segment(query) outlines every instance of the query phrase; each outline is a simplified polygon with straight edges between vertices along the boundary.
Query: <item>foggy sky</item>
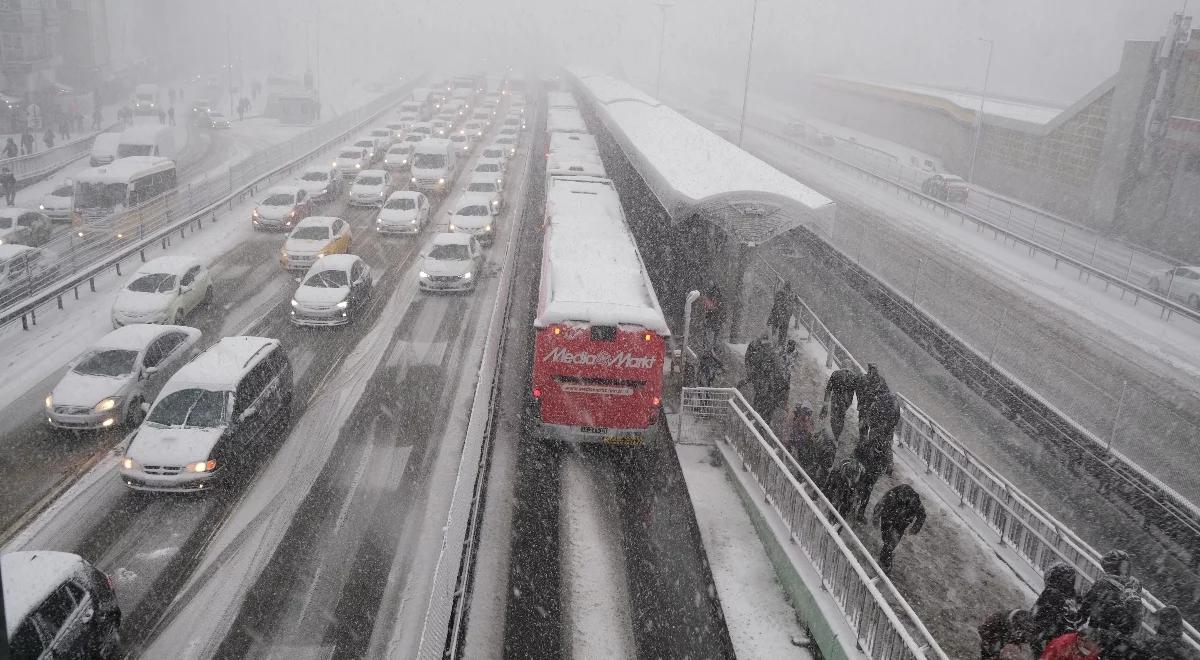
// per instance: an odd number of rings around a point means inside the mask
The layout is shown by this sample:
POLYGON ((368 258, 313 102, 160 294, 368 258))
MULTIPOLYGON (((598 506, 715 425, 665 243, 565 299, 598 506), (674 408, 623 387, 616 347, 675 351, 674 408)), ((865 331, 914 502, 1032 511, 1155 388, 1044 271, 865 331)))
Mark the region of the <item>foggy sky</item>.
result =
MULTIPOLYGON (((215 3, 171 1, 172 59, 186 67, 204 69, 222 65, 227 58, 243 59, 247 67, 299 73, 321 61, 321 77, 331 79, 421 69, 444 74, 469 69, 580 64, 619 73, 644 86, 652 86, 658 54, 661 11, 653 0, 359 0, 352 4, 321 3, 316 0, 227 0, 215 3)), ((753 80, 755 87, 787 84, 790 79, 812 72, 845 74, 889 82, 909 82, 978 90, 982 87, 987 47, 979 38, 994 39, 995 49, 990 86, 993 93, 1068 105, 1115 71, 1126 39, 1158 40, 1181 0, 759 0, 753 80)), ((753 0, 667 0, 663 77, 670 82, 739 90, 743 76, 753 0)))

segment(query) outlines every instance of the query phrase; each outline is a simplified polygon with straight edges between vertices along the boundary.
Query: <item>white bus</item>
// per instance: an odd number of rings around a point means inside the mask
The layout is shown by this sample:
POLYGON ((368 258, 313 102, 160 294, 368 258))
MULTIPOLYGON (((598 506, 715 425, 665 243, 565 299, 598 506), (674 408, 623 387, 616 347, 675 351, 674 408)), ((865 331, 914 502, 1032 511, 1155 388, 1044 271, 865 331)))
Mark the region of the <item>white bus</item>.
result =
POLYGON ((175 162, 169 159, 150 156, 135 156, 118 159, 107 165, 83 170, 74 176, 74 211, 73 224, 79 236, 102 231, 118 238, 130 236, 132 227, 141 222, 140 215, 128 212, 164 198, 177 186, 175 162))
POLYGON ((125 129, 120 135, 117 152, 117 158, 124 158, 134 156, 155 156, 165 158, 174 159, 175 155, 174 128, 157 124, 139 124, 125 129))
POLYGON ((159 88, 157 84, 143 83, 136 86, 133 94, 132 103, 134 112, 138 114, 149 115, 157 115, 159 111, 159 88))

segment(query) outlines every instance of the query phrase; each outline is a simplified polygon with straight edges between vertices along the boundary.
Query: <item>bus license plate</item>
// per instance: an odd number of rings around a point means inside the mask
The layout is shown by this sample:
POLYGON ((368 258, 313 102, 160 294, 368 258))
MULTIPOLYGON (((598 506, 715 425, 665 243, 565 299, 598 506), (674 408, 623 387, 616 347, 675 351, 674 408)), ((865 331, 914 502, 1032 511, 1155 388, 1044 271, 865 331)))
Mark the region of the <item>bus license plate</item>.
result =
POLYGON ((597 427, 581 426, 580 428, 581 432, 591 434, 596 434, 600 435, 608 433, 608 429, 603 427, 597 427))
POLYGON ((638 445, 642 444, 642 437, 634 434, 626 434, 622 435, 609 435, 604 437, 603 441, 605 444, 620 445, 638 445))

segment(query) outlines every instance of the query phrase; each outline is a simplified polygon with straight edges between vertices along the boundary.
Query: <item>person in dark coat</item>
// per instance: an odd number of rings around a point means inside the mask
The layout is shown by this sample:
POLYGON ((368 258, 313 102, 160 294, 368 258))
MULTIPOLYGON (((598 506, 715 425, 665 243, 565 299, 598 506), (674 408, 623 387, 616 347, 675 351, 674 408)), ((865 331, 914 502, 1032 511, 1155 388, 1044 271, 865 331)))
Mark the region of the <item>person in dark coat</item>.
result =
POLYGON ((713 350, 707 350, 700 356, 697 367, 697 385, 701 387, 712 387, 716 380, 725 369, 723 363, 713 350))
POLYGON ((55 142, 55 134, 51 128, 48 128, 43 136, 43 141, 47 148, 48 149, 53 149, 55 142))
POLYGON ((977 629, 980 637, 980 660, 1001 660, 1005 647, 1012 646, 1021 647, 1028 643, 1032 633, 1032 621, 1029 612, 1019 609, 1004 612, 997 612, 989 615, 977 629))
POLYGON ((17 188, 17 181, 10 167, 5 167, 0 174, 0 188, 2 188, 6 199, 7 206, 12 207, 15 202, 15 196, 17 188))
POLYGON ((864 467, 864 472, 858 486, 858 512, 855 519, 864 523, 865 514, 874 486, 883 474, 891 474, 893 467, 892 443, 894 430, 899 421, 899 404, 890 392, 885 392, 874 398, 869 409, 861 415, 867 419, 865 426, 860 420, 861 435, 855 448, 855 456, 864 467))
POLYGON ((885 572, 890 574, 895 549, 906 531, 914 534, 919 533, 925 522, 926 513, 918 493, 909 484, 901 484, 891 489, 882 497, 873 510, 872 521, 878 523, 881 531, 882 543, 879 560, 880 566, 885 572))
POLYGON ((20 153, 19 148, 13 138, 9 137, 7 140, 3 153, 6 158, 16 158, 20 153))
POLYGON ((1200 660, 1200 655, 1188 644, 1183 639, 1183 620, 1179 609, 1172 605, 1166 605, 1157 612, 1157 624, 1154 634, 1140 634, 1137 639, 1139 649, 1144 657, 1162 660, 1200 660))
POLYGON ((1101 560, 1101 566, 1105 573, 1091 587, 1081 600, 1080 617, 1094 627, 1110 628, 1119 626, 1120 621, 1109 621, 1104 618, 1119 612, 1120 608, 1114 604, 1125 599, 1127 593, 1140 594, 1140 582, 1131 575, 1131 564, 1129 556, 1124 550, 1110 550, 1101 560))
POLYGON ((810 477, 817 486, 823 489, 829 478, 836 456, 837 446, 829 430, 825 428, 819 428, 814 435, 812 441, 806 451, 806 461, 809 467, 805 467, 810 477))
POLYGON ((34 137, 30 131, 26 130, 21 137, 21 143, 24 154, 32 154, 34 149, 35 143, 34 137))
POLYGON ((704 312, 703 322, 706 340, 709 346, 716 346, 725 316, 725 308, 723 296, 718 283, 713 283, 704 294, 701 301, 704 312))
POLYGON ((169 107, 167 112, 168 118, 168 123, 171 127, 176 125, 175 110, 173 106, 169 107))
POLYGON ((839 440, 844 427, 846 413, 855 396, 855 392, 859 385, 860 376, 848 370, 840 369, 833 372, 828 379, 824 394, 824 402, 818 416, 823 419, 829 416, 831 430, 835 441, 839 440))
POLYGON ((788 451, 802 468, 807 472, 809 468, 807 461, 807 453, 814 438, 815 430, 811 406, 806 400, 796 404, 792 412, 790 421, 787 428, 786 445, 788 451))
POLYGON ((63 117, 59 124, 59 133, 65 141, 70 141, 70 128, 71 126, 69 118, 63 117))
POLYGON ((855 460, 846 458, 831 471, 823 488, 823 492, 843 519, 850 520, 855 511, 856 503, 857 484, 863 471, 861 464, 855 460))
POLYGON ((1032 641, 1034 651, 1040 654, 1048 642, 1072 630, 1076 630, 1082 623, 1080 615, 1080 599, 1076 591, 1077 572, 1074 567, 1061 562, 1048 567, 1044 577, 1044 587, 1034 604, 1032 611, 1036 633, 1032 641))
POLYGON ((866 412, 870 409, 874 401, 880 394, 890 391, 888 386, 874 363, 867 363, 867 372, 859 378, 855 392, 859 416, 859 426, 860 436, 865 436, 868 419, 866 412))
POLYGON ((782 346, 787 339, 789 327, 795 311, 795 304, 796 298, 791 289, 790 283, 785 282, 781 288, 775 292, 773 303, 768 315, 768 326, 774 335, 777 343, 782 346))
POLYGON ((768 336, 764 333, 748 343, 744 358, 744 363, 746 371, 746 378, 737 384, 739 388, 749 382, 755 382, 764 369, 764 365, 769 359, 770 348, 768 336))
POLYGON ((757 381, 752 381, 754 387, 753 406, 765 422, 769 425, 776 410, 782 405, 786 404, 790 387, 790 375, 783 367, 782 360, 776 351, 769 347, 765 353, 766 359, 757 381))
POLYGON ((97 101, 97 103, 94 108, 92 116, 92 130, 98 131, 102 128, 103 114, 102 115, 102 109, 97 101))

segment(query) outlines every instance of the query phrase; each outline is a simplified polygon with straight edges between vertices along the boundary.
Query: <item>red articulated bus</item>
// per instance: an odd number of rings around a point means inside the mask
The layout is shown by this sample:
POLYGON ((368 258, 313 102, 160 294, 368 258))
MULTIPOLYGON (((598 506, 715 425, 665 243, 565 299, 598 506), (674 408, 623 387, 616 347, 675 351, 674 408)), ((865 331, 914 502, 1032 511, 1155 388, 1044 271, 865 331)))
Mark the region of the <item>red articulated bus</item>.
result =
POLYGON ((666 339, 671 334, 624 216, 614 185, 609 179, 581 176, 559 176, 548 179, 547 199, 532 375, 529 426, 536 437, 576 443, 642 444, 659 419, 666 339))

